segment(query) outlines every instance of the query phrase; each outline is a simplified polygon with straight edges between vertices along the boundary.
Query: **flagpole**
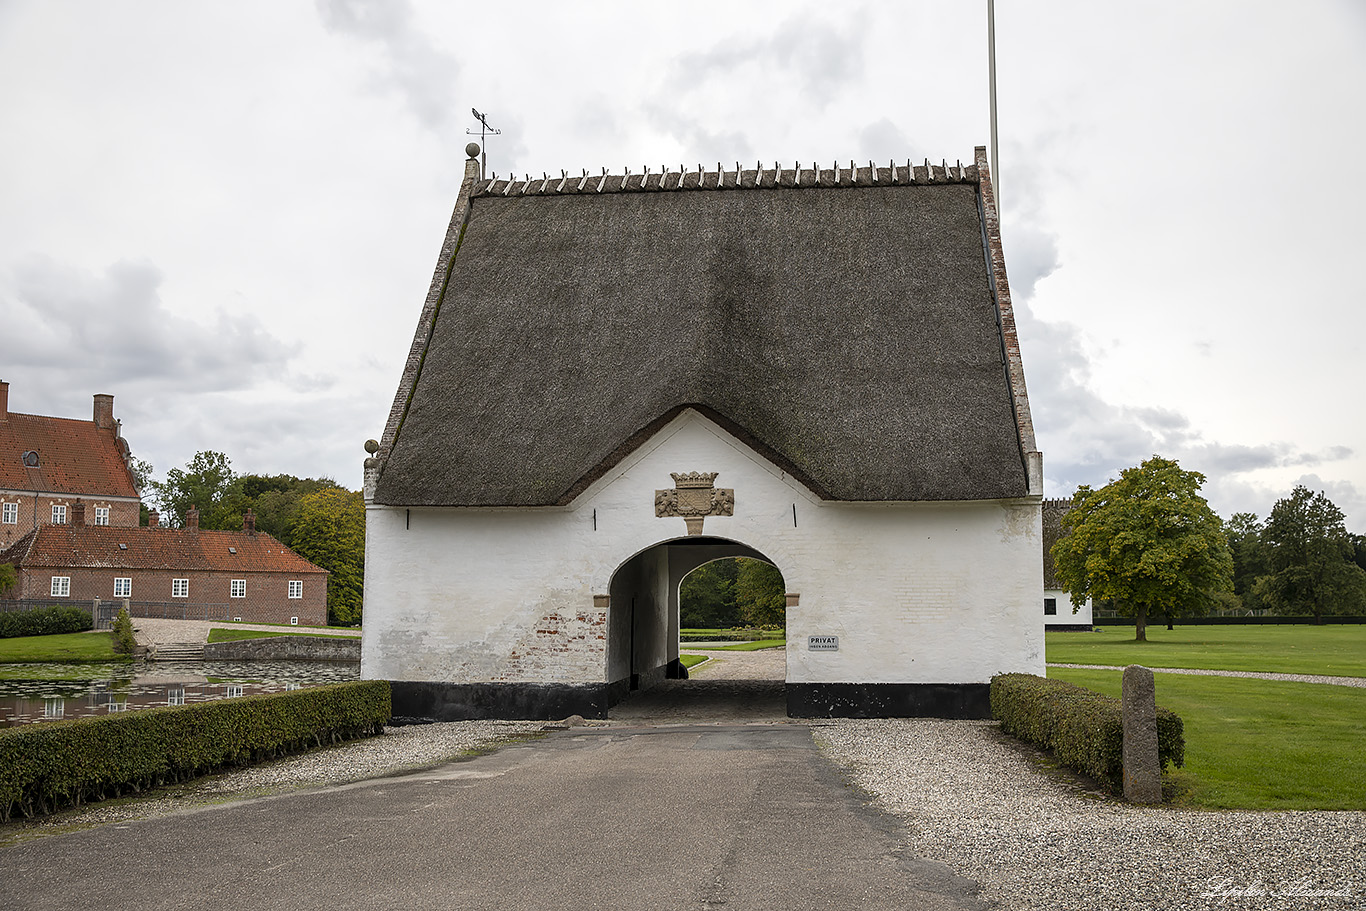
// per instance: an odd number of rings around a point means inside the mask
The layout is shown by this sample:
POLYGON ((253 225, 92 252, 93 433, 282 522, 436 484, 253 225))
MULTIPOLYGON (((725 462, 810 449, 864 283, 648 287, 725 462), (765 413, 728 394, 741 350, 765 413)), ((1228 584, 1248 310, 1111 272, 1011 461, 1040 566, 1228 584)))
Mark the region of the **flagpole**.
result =
POLYGON ((994 0, 987 0, 988 38, 989 72, 990 134, 992 180, 998 212, 1001 212, 1001 184, 997 132, 996 68, 995 51, 994 0))

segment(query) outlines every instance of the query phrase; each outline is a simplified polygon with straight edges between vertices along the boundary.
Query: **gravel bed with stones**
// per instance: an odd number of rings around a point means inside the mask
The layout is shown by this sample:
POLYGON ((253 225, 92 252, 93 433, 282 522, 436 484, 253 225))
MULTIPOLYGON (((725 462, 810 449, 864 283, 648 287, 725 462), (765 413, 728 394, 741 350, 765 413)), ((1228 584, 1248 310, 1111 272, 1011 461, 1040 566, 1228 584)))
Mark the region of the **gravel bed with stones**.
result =
POLYGON ((948 864, 957 873, 982 883, 982 898, 1003 909, 1125 909, 1341 909, 1366 907, 1366 812, 1214 812, 1139 807, 1100 797, 1039 768, 1031 754, 1001 734, 994 723, 911 719, 830 722, 815 731, 819 744, 878 805, 904 819, 911 853, 948 864))

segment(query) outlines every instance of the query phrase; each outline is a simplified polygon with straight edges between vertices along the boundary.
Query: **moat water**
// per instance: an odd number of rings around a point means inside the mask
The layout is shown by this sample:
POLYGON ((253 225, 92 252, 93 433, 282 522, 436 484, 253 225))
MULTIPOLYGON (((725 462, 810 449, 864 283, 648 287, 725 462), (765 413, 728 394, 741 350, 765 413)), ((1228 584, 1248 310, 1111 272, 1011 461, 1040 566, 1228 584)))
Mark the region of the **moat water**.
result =
POLYGON ((206 661, 73 664, 37 663, 0 665, 0 727, 112 714, 160 706, 179 705, 283 691, 359 679, 358 662, 294 661, 206 661))

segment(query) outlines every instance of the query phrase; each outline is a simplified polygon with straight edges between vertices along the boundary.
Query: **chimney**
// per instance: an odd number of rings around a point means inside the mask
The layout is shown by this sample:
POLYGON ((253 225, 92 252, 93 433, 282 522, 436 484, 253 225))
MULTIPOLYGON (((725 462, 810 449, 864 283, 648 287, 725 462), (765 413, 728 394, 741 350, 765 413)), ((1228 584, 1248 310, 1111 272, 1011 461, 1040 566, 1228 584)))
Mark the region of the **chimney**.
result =
POLYGON ((5 422, 8 418, 8 387, 9 385, 7 381, 0 381, 0 422, 5 422))
POLYGON ((85 505, 82 499, 77 498, 72 506, 72 519, 71 524, 75 527, 85 527, 85 505))
POLYGON ((248 535, 254 535, 256 532, 254 511, 249 507, 243 517, 243 531, 248 535))
POLYGON ((194 505, 191 505, 185 514, 184 529, 195 532, 199 531, 199 523, 200 513, 194 505))
POLYGON ((99 429, 106 430, 115 430, 116 426, 113 415, 113 404, 114 396, 106 394, 95 394, 94 399, 94 422, 99 429))
POLYGON ((148 512, 148 527, 153 528, 159 527, 159 522, 160 516, 158 510, 153 509, 148 512))

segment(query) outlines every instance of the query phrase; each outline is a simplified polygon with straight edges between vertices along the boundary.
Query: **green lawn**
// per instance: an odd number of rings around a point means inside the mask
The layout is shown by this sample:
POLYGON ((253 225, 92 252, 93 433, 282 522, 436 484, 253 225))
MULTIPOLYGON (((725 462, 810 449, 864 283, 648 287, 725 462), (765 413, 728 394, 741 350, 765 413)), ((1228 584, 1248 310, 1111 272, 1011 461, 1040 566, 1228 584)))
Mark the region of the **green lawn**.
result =
POLYGON ((680 656, 680 662, 684 667, 691 668, 709 659, 709 657, 704 655, 694 655, 684 654, 680 656))
POLYGON ((0 640, 0 663, 65 662, 101 662, 129 660, 127 656, 117 654, 113 649, 111 632, 89 632, 7 638, 0 640))
POLYGON ((1046 632, 1047 662, 1125 666, 1133 663, 1154 667, 1198 668, 1366 677, 1366 625, 1216 625, 1178 626, 1169 632, 1164 625, 1150 625, 1147 629, 1148 642, 1134 642, 1132 627, 1098 627, 1096 632, 1046 632))
MULTIPOLYGON (((1192 790, 1179 801, 1196 807, 1289 810, 1312 809, 1366 810, 1366 688, 1234 678, 1161 674, 1156 675, 1158 704, 1177 712, 1184 721, 1186 744, 1185 780, 1192 790)), ((1047 674, 1110 695, 1119 696, 1122 672, 1051 668, 1047 674)))
POLYGON ((207 638, 208 643, 281 636, 306 636, 318 638, 353 639, 358 637, 330 635, 318 632, 306 631, 298 631, 292 627, 287 630, 260 630, 217 628, 211 628, 207 638))
POLYGON ((709 646, 701 648, 684 643, 679 644, 681 648, 703 651, 729 650, 738 651, 752 651, 773 648, 785 647, 786 639, 762 639, 748 642, 742 642, 721 646, 709 646))

